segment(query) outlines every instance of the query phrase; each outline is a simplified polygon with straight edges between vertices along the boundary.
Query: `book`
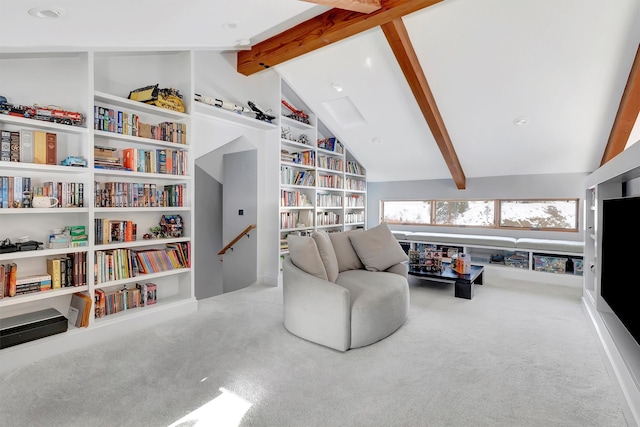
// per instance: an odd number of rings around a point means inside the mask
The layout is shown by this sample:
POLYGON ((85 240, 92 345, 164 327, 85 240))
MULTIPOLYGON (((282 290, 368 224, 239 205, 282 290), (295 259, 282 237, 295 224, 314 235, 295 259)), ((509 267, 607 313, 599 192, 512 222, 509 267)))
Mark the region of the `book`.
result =
POLYGON ((53 165, 57 165, 57 134, 53 133, 46 133, 46 164, 53 165))
POLYGON ((7 161, 7 162, 11 160, 10 154, 11 150, 11 135, 10 131, 3 130, 0 134, 1 135, 0 144, 1 144, 0 149, 0 161, 7 161))
POLYGON ((16 131, 10 131, 10 161, 15 162, 20 162, 20 133, 16 131))
POLYGON ((57 289, 61 288, 61 262, 59 258, 47 258, 46 262, 47 264, 47 272, 50 276, 51 274, 52 289, 57 289))
POLYGON ((16 295, 17 287, 16 289, 17 283, 17 275, 18 267, 16 263, 12 262, 7 265, 9 270, 8 271, 8 279, 5 276, 5 280, 8 280, 8 291, 7 294, 10 298, 16 295))
POLYGON ((4 264, 0 264, 0 299, 4 298, 5 295, 8 296, 8 292, 5 288, 5 274, 6 274, 5 270, 5 266, 4 264))
POLYGON ((34 136, 33 131, 25 129, 21 129, 20 132, 20 162, 34 163, 33 140, 34 136))
POLYGON ((75 326, 79 328, 80 327, 87 327, 89 324, 92 306, 92 301, 90 296, 83 292, 77 292, 72 295, 70 306, 78 310, 75 326))
POLYGON ((34 131, 33 150, 33 157, 34 163, 41 164, 47 164, 47 136, 46 132, 42 131, 34 131))

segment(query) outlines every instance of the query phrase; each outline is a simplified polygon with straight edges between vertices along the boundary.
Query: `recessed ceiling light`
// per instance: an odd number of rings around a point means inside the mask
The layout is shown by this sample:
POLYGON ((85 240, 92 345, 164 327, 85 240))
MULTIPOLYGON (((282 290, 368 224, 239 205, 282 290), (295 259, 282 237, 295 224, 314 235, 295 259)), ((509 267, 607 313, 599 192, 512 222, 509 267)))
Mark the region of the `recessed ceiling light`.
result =
POLYGON ((34 17, 48 19, 56 19, 61 17, 65 12, 62 8, 47 8, 37 7, 29 10, 28 14, 34 17))
POLYGON ((524 126, 528 124, 529 123, 529 119, 530 118, 522 116, 524 117, 519 117, 515 119, 513 123, 518 126, 524 126))
POLYGON ((228 22, 224 24, 223 23, 223 27, 227 29, 233 29, 237 28, 237 23, 235 22, 228 22))
POLYGON ((373 137, 371 141, 375 144, 377 145, 381 145, 382 143, 382 142, 381 138, 377 137, 373 137))
POLYGON ((331 82, 331 87, 337 91, 337 92, 341 92, 343 91, 343 87, 338 83, 333 82, 332 84, 331 82))

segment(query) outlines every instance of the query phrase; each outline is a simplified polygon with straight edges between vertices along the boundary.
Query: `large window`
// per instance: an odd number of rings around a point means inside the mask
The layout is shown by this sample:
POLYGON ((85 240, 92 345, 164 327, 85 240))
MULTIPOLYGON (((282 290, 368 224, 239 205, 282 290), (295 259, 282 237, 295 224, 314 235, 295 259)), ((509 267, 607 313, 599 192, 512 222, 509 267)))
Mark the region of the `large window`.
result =
POLYGON ((572 199, 566 200, 499 200, 500 207, 499 210, 500 215, 499 224, 500 227, 554 230, 578 230, 578 200, 572 199))
POLYGON ((381 217, 383 221, 391 224, 469 227, 500 228, 557 231, 578 231, 579 199, 556 199, 542 200, 535 200, 389 200, 381 202, 381 217))
POLYGON ((495 215, 495 202, 492 200, 485 200, 481 201, 439 201, 435 202, 435 225, 465 226, 493 227, 495 215))
POLYGON ((382 201, 382 218, 384 218, 384 222, 392 224, 415 224, 424 225, 431 224, 431 201, 382 201))

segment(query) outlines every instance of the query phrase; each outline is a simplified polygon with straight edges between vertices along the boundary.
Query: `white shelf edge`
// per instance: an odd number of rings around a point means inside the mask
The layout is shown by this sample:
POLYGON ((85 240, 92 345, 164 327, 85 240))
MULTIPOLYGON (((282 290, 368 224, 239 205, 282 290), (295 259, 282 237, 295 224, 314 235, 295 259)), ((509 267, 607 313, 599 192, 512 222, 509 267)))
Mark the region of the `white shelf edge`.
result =
POLYGON ((96 207, 93 212, 100 213, 124 212, 161 211, 189 211, 192 209, 189 207, 96 207))
POLYGON ((165 174, 153 173, 135 172, 123 170, 102 169, 98 168, 93 168, 94 172, 94 175, 101 176, 116 176, 127 177, 142 178, 157 179, 166 180, 183 181, 187 181, 191 180, 191 175, 177 175, 165 174))
POLYGON ((311 206, 281 206, 280 209, 284 211, 293 210, 311 210, 315 207, 311 206))
POLYGON ((300 148, 309 151, 317 151, 317 147, 311 146, 313 145, 306 144, 293 140, 286 139, 284 138, 280 138, 281 145, 282 144, 284 144, 289 146, 292 147, 300 148))
POLYGON ((33 163, 0 161, 0 168, 5 169, 12 169, 39 172, 67 174, 81 174, 88 173, 89 168, 85 167, 79 167, 55 165, 33 163))
MULTIPOLYGON (((88 128, 84 126, 77 126, 65 125, 56 123, 33 119, 0 114, 0 123, 4 123, 26 128, 33 128, 58 132, 78 134, 88 134, 88 128)), ((89 117, 85 116, 85 125, 87 122, 89 117)), ((93 119, 93 113, 90 118, 93 119)))
POLYGON ((278 123, 271 123, 254 118, 256 117, 247 116, 223 109, 219 107, 209 105, 195 100, 192 104, 194 108, 193 115, 209 118, 214 118, 237 124, 254 129, 263 130, 272 130, 278 128, 278 123))
POLYGON ((45 299, 54 298, 78 292, 88 291, 89 285, 85 285, 81 286, 60 288, 14 296, 15 297, 5 297, 0 300, 0 308, 3 307, 35 301, 45 299))
POLYGON ((6 215, 16 214, 20 215, 25 214, 59 214, 82 213, 87 213, 90 209, 87 207, 83 207, 79 208, 4 208, 0 209, 0 215, 8 214, 6 215))
POLYGON ((116 249, 125 248, 129 248, 149 246, 164 244, 169 243, 188 242, 192 239, 184 237, 180 238, 152 239, 140 239, 135 241, 129 242, 118 242, 106 244, 94 244, 94 251, 100 251, 116 249))
POLYGON ((291 162, 281 161, 281 165, 297 168, 304 169, 314 169, 316 168, 312 165, 306 165, 293 163, 291 162))
POLYGON ((312 124, 308 124, 298 121, 285 116, 286 115, 281 115, 281 125, 288 124, 288 125, 296 127, 300 129, 315 130, 315 126, 312 124))
POLYGON ((145 281, 152 280, 158 278, 180 274, 184 274, 190 272, 191 268, 180 268, 155 273, 145 274, 139 274, 138 276, 132 277, 127 278, 114 281, 110 281, 101 283, 97 283, 94 285, 94 289, 100 289, 112 287, 126 284, 139 281, 145 281))
POLYGON ((8 260, 33 258, 54 256, 59 255, 70 253, 83 252, 88 252, 88 247, 87 246, 83 247, 72 247, 52 249, 45 249, 26 251, 22 251, 12 252, 0 254, 0 261, 6 261, 8 260))

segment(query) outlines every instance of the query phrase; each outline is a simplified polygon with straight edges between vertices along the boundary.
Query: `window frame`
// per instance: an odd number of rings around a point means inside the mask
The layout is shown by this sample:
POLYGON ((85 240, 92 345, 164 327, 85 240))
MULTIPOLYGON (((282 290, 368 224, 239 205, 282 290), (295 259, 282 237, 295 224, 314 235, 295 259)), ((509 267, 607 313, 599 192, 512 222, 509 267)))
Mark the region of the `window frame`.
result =
POLYGON ((488 199, 484 198, 482 199, 384 199, 380 200, 379 213, 380 221, 385 222, 384 210, 386 202, 400 203, 403 202, 416 202, 429 203, 430 207, 430 216, 429 223, 423 223, 386 221, 388 224, 408 226, 423 226, 455 228, 493 229, 498 230, 523 230, 553 232, 579 232, 581 223, 580 216, 581 198, 534 198, 518 199, 514 198, 496 199, 488 199), (554 201, 562 201, 575 202, 575 228, 546 228, 503 226, 501 225, 501 206, 502 202, 552 202, 554 201), (461 225, 437 224, 435 221, 437 202, 466 202, 494 202, 494 219, 493 224, 489 226, 477 225, 461 225))

